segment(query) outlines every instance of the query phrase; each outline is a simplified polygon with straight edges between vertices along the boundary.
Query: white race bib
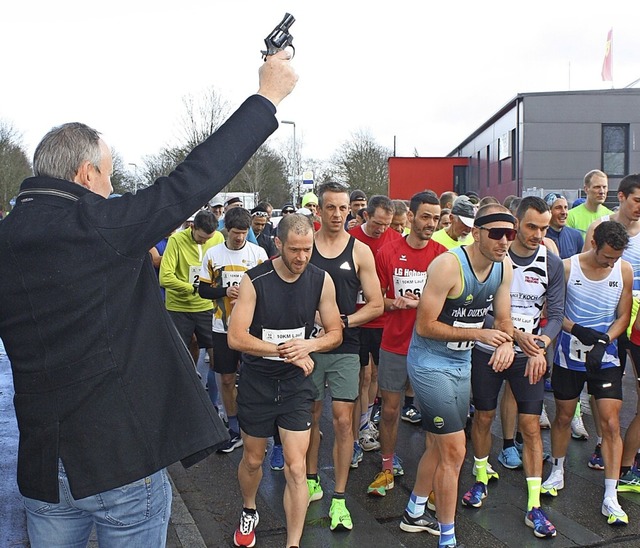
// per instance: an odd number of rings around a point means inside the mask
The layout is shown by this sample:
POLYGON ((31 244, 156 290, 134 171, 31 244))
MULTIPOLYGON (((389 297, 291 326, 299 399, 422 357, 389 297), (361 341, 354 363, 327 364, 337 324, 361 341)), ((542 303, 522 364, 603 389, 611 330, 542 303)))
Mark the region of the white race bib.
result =
POLYGON ((393 284, 395 297, 404 297, 412 294, 418 297, 420 297, 426 282, 426 272, 424 273, 417 273, 411 276, 393 276, 393 284))
POLYGON ((193 285, 195 283, 199 280, 199 275, 201 270, 201 266, 189 266, 189 273, 188 275, 189 283, 193 285))
POLYGON ((222 281, 223 287, 227 287, 238 286, 241 280, 245 273, 244 271, 230 271, 222 270, 222 281))
MULTIPOLYGON (((305 327, 299 327, 301 328, 283 329, 279 330, 262 328, 262 341, 269 342, 278 345, 292 339, 305 339, 305 327)), ((263 358, 278 361, 284 361, 284 358, 276 357, 266 356, 263 358)))
POLYGON ((534 317, 525 315, 515 314, 512 313, 511 317, 513 322, 514 327, 519 330, 526 333, 533 333, 534 323, 534 317))
POLYGON ((584 345, 579 339, 572 335, 570 338, 569 349, 569 353, 570 359, 584 363, 586 360, 586 353, 590 351, 593 347, 593 345, 584 345))
MULTIPOLYGON (((475 346, 475 341, 462 341, 448 342, 446 346, 449 349, 457 351, 466 351, 471 349, 475 346)), ((455 321, 453 323, 453 327, 456 327, 470 329, 479 329, 483 327, 483 322, 473 323, 466 323, 455 321)))

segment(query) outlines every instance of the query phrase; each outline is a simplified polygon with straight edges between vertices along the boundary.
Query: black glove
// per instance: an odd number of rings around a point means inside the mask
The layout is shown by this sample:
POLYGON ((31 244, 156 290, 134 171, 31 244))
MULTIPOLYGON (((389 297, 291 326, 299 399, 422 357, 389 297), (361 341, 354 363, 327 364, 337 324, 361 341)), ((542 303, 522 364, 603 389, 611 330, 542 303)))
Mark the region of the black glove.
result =
POLYGON ((604 354, 609 341, 607 336, 607 339, 601 339, 595 344, 591 350, 587 352, 586 357, 585 365, 587 372, 593 374, 597 372, 601 367, 604 354))
POLYGON ((585 345, 592 345, 596 344, 600 340, 606 340, 607 344, 609 342, 609 338, 607 334, 587 327, 582 326, 576 323, 573 326, 571 330, 571 334, 577 338, 585 345))

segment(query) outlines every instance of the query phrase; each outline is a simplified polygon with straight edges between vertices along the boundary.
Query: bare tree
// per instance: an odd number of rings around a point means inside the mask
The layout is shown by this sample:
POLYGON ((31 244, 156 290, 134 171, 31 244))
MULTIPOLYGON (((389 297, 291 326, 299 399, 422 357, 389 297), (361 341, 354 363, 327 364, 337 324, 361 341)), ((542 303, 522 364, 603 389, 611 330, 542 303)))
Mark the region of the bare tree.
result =
POLYGON ((22 137, 18 130, 9 122, 4 120, 0 120, 0 210, 5 211, 9 209, 9 203, 11 199, 17 195, 21 182, 32 173, 30 162, 22 145, 22 137))
POLYGON ((229 104, 212 85, 200 95, 195 97, 190 94, 183 98, 184 113, 181 118, 181 132, 180 141, 183 147, 190 150, 202 142, 218 129, 229 115, 229 104))
POLYGON ((362 189, 367 195, 380 194, 388 194, 388 159, 391 155, 391 151, 377 143, 370 134, 361 130, 353 135, 351 140, 345 142, 332 159, 336 176, 342 182, 352 188, 362 189))

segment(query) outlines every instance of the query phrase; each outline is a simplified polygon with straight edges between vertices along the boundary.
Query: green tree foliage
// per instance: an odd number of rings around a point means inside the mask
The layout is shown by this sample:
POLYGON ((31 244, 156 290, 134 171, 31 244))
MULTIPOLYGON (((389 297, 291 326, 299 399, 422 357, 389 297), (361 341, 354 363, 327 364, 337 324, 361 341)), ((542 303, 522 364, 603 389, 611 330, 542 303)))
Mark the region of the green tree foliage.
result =
POLYGON ((9 200, 17 195, 19 187, 23 180, 32 174, 31 164, 23 148, 21 135, 13 125, 9 122, 0 120, 0 209, 5 212, 10 210, 9 200))
POLYGON ((333 157, 332 162, 335 170, 334 174, 338 180, 353 189, 357 188, 362 190, 369 196, 376 194, 388 194, 388 159, 392 154, 390 150, 380 145, 366 132, 361 131, 354 134, 350 141, 346 141, 333 157))

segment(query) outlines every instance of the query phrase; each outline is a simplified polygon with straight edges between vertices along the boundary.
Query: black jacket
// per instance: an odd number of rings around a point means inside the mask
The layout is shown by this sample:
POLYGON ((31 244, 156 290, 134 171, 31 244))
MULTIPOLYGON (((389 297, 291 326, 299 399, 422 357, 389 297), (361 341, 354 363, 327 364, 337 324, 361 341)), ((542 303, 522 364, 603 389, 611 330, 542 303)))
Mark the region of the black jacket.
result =
POLYGON ((195 149, 174 172, 135 194, 108 200, 72 182, 44 177, 29 178, 22 184, 15 209, 0 225, 0 334, 12 365, 19 432, 18 483, 22 495, 49 502, 58 502, 57 459, 63 459, 74 498, 82 498, 132 482, 181 459, 187 467, 209 454, 228 436, 196 374, 192 360, 165 310, 148 250, 193 212, 221 191, 277 126, 274 106, 261 96, 251 96, 216 133, 195 149))

